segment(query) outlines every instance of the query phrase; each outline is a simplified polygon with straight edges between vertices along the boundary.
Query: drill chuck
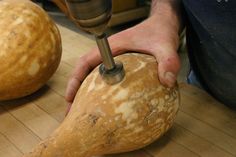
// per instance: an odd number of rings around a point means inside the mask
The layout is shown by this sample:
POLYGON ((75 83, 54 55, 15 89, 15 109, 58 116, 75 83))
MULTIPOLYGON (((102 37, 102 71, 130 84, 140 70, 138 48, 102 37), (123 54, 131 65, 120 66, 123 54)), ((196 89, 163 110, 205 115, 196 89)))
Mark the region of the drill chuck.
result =
POLYGON ((81 27, 89 32, 98 36, 102 35, 104 32, 111 17, 112 13, 112 4, 111 0, 66 0, 66 3, 72 17, 80 26, 81 27))

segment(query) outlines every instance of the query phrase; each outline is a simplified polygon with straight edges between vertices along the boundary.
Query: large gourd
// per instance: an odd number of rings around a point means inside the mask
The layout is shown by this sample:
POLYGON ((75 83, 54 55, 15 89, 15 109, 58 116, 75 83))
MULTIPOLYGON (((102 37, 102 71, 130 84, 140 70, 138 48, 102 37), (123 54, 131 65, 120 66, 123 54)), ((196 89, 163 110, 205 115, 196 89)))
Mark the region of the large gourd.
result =
POLYGON ((40 144, 29 154, 24 157, 90 157, 94 155, 98 155, 125 152, 141 148, 153 142, 163 135, 172 125, 179 106, 179 92, 177 86, 173 88, 167 88, 161 85, 158 79, 157 70, 157 64, 155 59, 150 56, 142 54, 127 54, 116 57, 123 62, 126 73, 126 75, 123 81, 113 86, 107 85, 101 78, 97 68, 86 78, 79 90, 72 106, 71 111, 59 128, 47 139, 40 144))
POLYGON ((1 0, 0 3, 0 70, 0 100, 7 100, 22 97, 30 94, 34 92, 44 85, 56 70, 59 64, 62 50, 61 45, 61 40, 59 32, 54 22, 49 17, 44 10, 29 0, 1 0))

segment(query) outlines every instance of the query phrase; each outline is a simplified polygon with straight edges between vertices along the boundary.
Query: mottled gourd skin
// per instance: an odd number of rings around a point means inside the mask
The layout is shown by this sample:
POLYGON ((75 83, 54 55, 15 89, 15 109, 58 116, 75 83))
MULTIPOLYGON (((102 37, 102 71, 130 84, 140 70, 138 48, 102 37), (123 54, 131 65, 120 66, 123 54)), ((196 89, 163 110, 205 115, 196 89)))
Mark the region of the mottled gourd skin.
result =
POLYGON ((58 67, 60 61, 62 49, 61 46, 61 40, 59 32, 55 24, 45 12, 45 11, 35 4, 28 0, 1 0, 0 3, 0 70, 0 100, 7 100, 22 97, 30 94, 36 91, 46 83, 58 67))
POLYGON ((126 73, 124 80, 118 84, 111 86, 104 83, 100 76, 97 68, 85 79, 77 94, 70 113, 59 128, 45 141, 35 148, 33 152, 24 157, 90 157, 93 155, 98 155, 125 152, 135 150, 144 147, 161 137, 172 125, 178 110, 180 102, 179 91, 177 85, 173 88, 167 88, 161 85, 158 79, 157 70, 157 65, 156 60, 152 56, 141 54, 125 54, 115 58, 123 62, 126 73))

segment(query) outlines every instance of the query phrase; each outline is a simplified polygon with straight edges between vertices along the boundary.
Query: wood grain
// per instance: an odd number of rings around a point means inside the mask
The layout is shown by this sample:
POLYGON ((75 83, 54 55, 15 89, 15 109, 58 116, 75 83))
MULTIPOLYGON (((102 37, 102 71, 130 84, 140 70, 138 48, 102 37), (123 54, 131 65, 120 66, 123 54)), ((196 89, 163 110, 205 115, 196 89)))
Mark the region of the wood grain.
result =
MULTIPOLYGON (((21 152, 25 153, 30 151, 34 146, 40 142, 40 138, 35 134, 28 128, 24 125, 23 126, 22 122, 17 119, 12 115, 8 112, 0 107, 0 122, 1 120, 0 127, 0 134, 4 135, 8 140, 10 145, 10 143, 11 143, 17 147, 21 152)), ((2 143, 2 140, 0 143, 4 145, 6 143, 2 143)), ((6 157, 9 155, 7 154, 3 156, 7 156, 6 157)))
MULTIPOLYGON (((57 71, 44 87, 30 96, 17 100, 5 102, 0 102, 0 157, 19 157, 24 153, 28 152, 41 140, 49 136, 58 125, 63 121, 67 105, 64 99, 66 85, 72 71, 79 57, 89 51, 95 46, 95 42, 90 39, 61 26, 59 28, 62 36, 63 46, 63 52, 62 61, 57 71)), ((236 112, 228 108, 215 100, 205 92, 197 88, 184 84, 180 84, 182 104, 174 125, 170 131, 157 141, 143 149, 127 153, 112 155, 106 155, 101 157, 190 157, 236 157, 236 112)))
POLYGON ((14 144, 11 143, 6 137, 1 134, 0 135, 0 156, 3 157, 1 156, 6 156, 6 153, 8 157, 17 157, 22 155, 22 152, 15 147, 14 144))

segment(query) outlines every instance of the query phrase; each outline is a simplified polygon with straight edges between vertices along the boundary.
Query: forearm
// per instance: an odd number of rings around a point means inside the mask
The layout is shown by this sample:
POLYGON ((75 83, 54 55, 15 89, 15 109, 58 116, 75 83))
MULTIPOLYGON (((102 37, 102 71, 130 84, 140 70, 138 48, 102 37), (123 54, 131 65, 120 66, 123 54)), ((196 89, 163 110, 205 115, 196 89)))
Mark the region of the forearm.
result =
POLYGON ((155 20, 156 22, 162 24, 167 26, 165 27, 169 27, 178 33, 181 33, 183 29, 184 25, 183 22, 181 6, 181 0, 152 0, 152 5, 151 9, 150 18, 156 19, 155 20))

